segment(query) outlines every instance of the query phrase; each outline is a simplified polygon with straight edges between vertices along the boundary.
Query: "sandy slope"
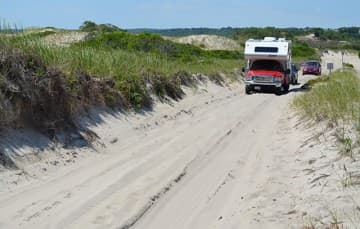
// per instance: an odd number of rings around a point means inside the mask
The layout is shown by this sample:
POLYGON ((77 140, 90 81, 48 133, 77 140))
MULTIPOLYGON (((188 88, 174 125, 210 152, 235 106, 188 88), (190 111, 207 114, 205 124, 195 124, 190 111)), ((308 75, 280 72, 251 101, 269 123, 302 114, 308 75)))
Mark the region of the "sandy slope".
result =
MULTIPOLYGON (((22 171, 0 173, 0 228, 207 228, 298 228, 304 226, 314 214, 330 222, 328 209, 331 203, 346 199, 338 199, 344 191, 322 183, 328 176, 337 182, 331 162, 335 158, 322 154, 333 149, 315 147, 313 141, 307 140, 315 135, 313 130, 304 130, 288 104, 295 95, 301 93, 300 85, 293 86, 288 94, 281 96, 263 93, 246 96, 241 85, 225 88, 209 84, 196 90, 188 89, 186 98, 180 102, 171 104, 158 104, 153 111, 142 115, 102 114, 99 123, 91 128, 100 136, 104 146, 99 145, 94 149, 64 150, 65 159, 51 157, 38 163, 24 166, 22 171), (18 177, 18 181, 7 182, 9 177, 18 177), (325 176, 317 171, 326 171, 325 176)), ((300 82, 304 83, 313 76, 300 76, 300 82)), ((30 149, 21 149, 24 154, 30 149)))
POLYGON ((324 74, 328 74, 329 72, 327 69, 327 63, 333 63, 334 65, 334 70, 336 70, 342 67, 342 62, 350 64, 352 64, 357 72, 360 72, 360 60, 357 54, 355 53, 344 52, 344 56, 340 51, 338 52, 337 52, 329 50, 329 51, 323 53, 322 58, 322 69, 324 74))
POLYGON ((54 34, 51 34, 43 38, 43 40, 49 44, 53 45, 62 46, 68 46, 73 43, 83 41, 88 34, 87 32, 75 31, 68 31, 66 32, 58 32, 54 34))
POLYGON ((234 40, 222 36, 212 35, 192 35, 188 36, 175 38, 167 38, 170 39, 176 42, 180 43, 191 44, 202 47, 209 50, 238 50, 241 48, 239 44, 234 40))
MULTIPOLYGON (((252 201, 265 198, 275 205, 274 199, 281 195, 282 184, 272 183, 272 179, 286 173, 287 164, 278 159, 296 149, 296 144, 289 144, 285 138, 288 136, 286 116, 288 108, 288 103, 297 90, 283 96, 276 96, 272 94, 255 94, 251 96, 245 96, 241 85, 231 90, 210 84, 198 93, 185 99, 174 106, 159 104, 154 113, 124 117, 107 115, 102 116, 104 123, 93 128, 101 137, 107 146, 94 156, 68 166, 60 167, 45 176, 36 175, 36 169, 41 169, 45 165, 41 163, 24 168, 28 174, 37 176, 39 180, 23 185, 8 187, 9 191, 3 191, 0 196, 0 227, 9 228, 96 228, 127 227, 145 213, 146 217, 134 226, 141 228, 202 228, 210 226, 243 226, 259 225, 252 218, 258 214, 252 201), (119 140, 113 144, 108 144, 115 136, 119 140), (159 200, 154 209, 150 207, 159 200)), ((283 225, 281 220, 274 225, 283 225)))

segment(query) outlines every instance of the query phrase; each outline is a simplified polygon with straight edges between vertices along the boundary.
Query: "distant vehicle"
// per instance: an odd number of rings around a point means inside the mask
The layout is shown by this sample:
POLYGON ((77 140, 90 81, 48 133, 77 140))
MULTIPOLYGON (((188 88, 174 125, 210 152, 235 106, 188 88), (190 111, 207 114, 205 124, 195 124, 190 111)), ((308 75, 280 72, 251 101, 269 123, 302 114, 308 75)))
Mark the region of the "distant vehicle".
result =
POLYGON ((319 61, 308 61, 303 64, 303 68, 302 73, 303 75, 308 74, 321 75, 321 65, 319 61))
POLYGON ((284 38, 265 37, 263 40, 250 39, 246 41, 244 53, 247 60, 247 69, 243 68, 245 75, 245 90, 246 94, 250 94, 254 91, 262 91, 260 90, 270 89, 274 90, 276 94, 280 94, 289 90, 290 80, 291 47, 291 41, 284 38))
POLYGON ((290 69, 290 80, 291 84, 295 85, 298 84, 298 71, 299 71, 296 65, 292 63, 290 69))

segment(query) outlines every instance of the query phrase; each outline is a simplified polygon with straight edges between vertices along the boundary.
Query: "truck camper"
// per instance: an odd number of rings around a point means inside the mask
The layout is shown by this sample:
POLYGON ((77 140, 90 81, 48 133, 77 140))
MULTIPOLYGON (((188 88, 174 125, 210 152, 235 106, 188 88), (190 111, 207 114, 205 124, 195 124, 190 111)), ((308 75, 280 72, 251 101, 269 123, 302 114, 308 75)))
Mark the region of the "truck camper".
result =
POLYGON ((246 41, 245 46, 244 55, 247 60, 247 66, 245 76, 245 90, 246 94, 250 94, 254 91, 259 91, 267 89, 272 89, 276 94, 280 94, 289 90, 290 80, 291 56, 291 41, 284 38, 265 37, 263 40, 250 39, 246 41))

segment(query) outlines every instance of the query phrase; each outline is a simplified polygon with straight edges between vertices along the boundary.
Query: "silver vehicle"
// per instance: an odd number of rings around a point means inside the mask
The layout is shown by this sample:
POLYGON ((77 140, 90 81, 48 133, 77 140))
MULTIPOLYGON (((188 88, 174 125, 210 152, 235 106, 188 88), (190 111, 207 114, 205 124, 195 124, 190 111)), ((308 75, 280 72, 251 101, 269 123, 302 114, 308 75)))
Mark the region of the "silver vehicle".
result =
POLYGON ((292 63, 290 69, 290 80, 291 84, 295 85, 298 84, 298 72, 299 70, 296 65, 292 63))

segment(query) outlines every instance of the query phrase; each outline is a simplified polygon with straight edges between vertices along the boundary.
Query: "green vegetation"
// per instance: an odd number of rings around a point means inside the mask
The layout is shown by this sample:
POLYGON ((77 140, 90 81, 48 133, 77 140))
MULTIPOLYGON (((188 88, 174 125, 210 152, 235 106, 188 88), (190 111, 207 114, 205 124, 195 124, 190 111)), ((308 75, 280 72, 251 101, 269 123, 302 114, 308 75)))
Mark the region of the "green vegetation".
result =
POLYGON ((309 82, 309 84, 313 86, 313 89, 307 93, 298 97, 294 101, 294 105, 301 111, 303 115, 318 121, 321 120, 327 120, 334 124, 348 122, 360 122, 360 80, 352 70, 342 72, 334 72, 329 78, 321 78, 309 82))
POLYGON ((354 50, 360 51, 360 27, 344 27, 336 29, 310 28, 309 27, 303 28, 279 28, 271 27, 257 28, 253 27, 243 28, 237 28, 227 27, 218 29, 204 28, 178 29, 169 29, 159 30, 143 29, 129 30, 130 32, 135 33, 149 32, 159 34, 165 36, 176 36, 178 37, 183 36, 204 34, 230 37, 238 41, 242 44, 249 38, 261 39, 266 36, 275 37, 285 37, 292 40, 295 48, 297 44, 303 48, 307 49, 309 48, 302 45, 306 43, 313 51, 307 56, 299 50, 300 55, 294 54, 295 60, 302 61, 306 59, 318 59, 319 55, 314 55, 313 52, 316 49, 331 49, 354 50), (306 36, 310 34, 314 34, 314 39, 305 39, 306 36))
POLYGON ((303 42, 298 42, 300 41, 295 40, 293 44, 292 55, 293 53, 293 60, 296 62, 300 62, 302 61, 311 59, 316 60, 320 59, 320 58, 315 49, 311 47, 307 44, 303 42))
MULTIPOLYGON (((69 47, 63 47, 44 45, 42 41, 42 37, 59 32, 55 30, 49 30, 11 37, 5 36, 1 38, 2 42, 13 49, 21 49, 25 54, 37 56, 48 68, 57 69, 65 74, 66 80, 70 83, 76 81, 76 77, 79 72, 104 80, 113 80, 115 86, 130 106, 138 109, 149 104, 149 91, 146 85, 150 82, 156 84, 153 89, 156 95, 161 96, 168 94, 177 95, 182 93, 172 93, 169 85, 172 85, 173 91, 177 91, 180 86, 180 80, 175 77, 180 72, 188 76, 192 73, 202 73, 208 75, 217 82, 221 82, 218 76, 220 72, 226 73, 244 65, 243 54, 237 51, 212 50, 208 51, 192 45, 175 43, 158 35, 146 32, 135 35, 110 24, 98 24, 86 20, 79 28, 83 31, 90 32, 87 40, 74 44, 69 47), (158 83, 164 81, 164 86, 158 83)), ((235 30, 231 28, 216 29, 217 32, 232 31, 239 32, 234 37, 241 37, 288 36, 292 37, 304 33, 302 29, 279 29, 268 27, 270 28, 247 28, 235 30)), ((293 54, 295 60, 317 59, 316 51, 305 43, 294 41, 293 54)), ((193 33, 205 33, 207 29, 197 30, 190 29, 185 31, 193 33)), ((111 96, 105 95, 108 105, 113 106, 111 96)), ((76 92, 76 87, 71 90, 76 92)))
POLYGON ((354 159, 354 147, 360 143, 360 79, 353 70, 349 69, 348 70, 335 72, 327 77, 320 77, 309 81, 304 87, 312 90, 294 99, 293 105, 300 111, 302 115, 316 121, 327 121, 330 127, 335 127, 335 135, 339 143, 339 154, 342 156, 354 159), (349 133, 352 133, 354 130, 358 132, 357 139, 349 133))
POLYGON ((345 41, 351 41, 358 40, 360 39, 360 35, 359 30, 360 32, 360 27, 341 27, 343 28, 335 29, 337 30, 331 29, 313 28, 309 30, 312 33, 314 33, 315 37, 321 40, 326 40, 345 41))
POLYGON ((202 59, 209 59, 213 58, 224 59, 239 59, 243 58, 242 53, 235 51, 215 50, 207 51, 192 45, 175 43, 169 40, 165 40, 159 35, 148 33, 143 33, 136 35, 127 32, 119 31, 111 33, 101 33, 93 39, 77 44, 83 47, 99 47, 125 50, 133 52, 142 52, 149 53, 160 56, 164 56, 171 59, 181 60, 187 62, 202 59))
POLYGON ((58 33, 52 30, 44 30, 46 31, 32 32, 27 35, 28 40, 29 39, 30 39, 33 38, 31 39, 41 38, 54 34, 58 33))
POLYGON ((290 39, 299 36, 303 36, 311 34, 314 34, 317 39, 324 40, 350 41, 359 40, 360 38, 360 27, 343 27, 336 29, 310 28, 309 27, 303 28, 284 28, 266 27, 262 28, 252 27, 238 28, 227 27, 223 28, 216 29, 210 28, 195 28, 161 29, 130 29, 129 32, 135 33, 139 33, 148 32, 158 34, 164 36, 174 36, 178 37, 192 35, 199 35, 203 34, 212 35, 217 35, 234 38, 238 40, 245 40, 249 38, 260 39, 267 36, 276 37, 286 37, 290 39))
MULTIPOLYGON (((1 71, 1 80, 4 84, 2 90, 11 90, 12 77, 30 73, 39 78, 59 79, 62 83, 57 88, 63 87, 64 93, 71 98, 79 97, 82 103, 78 104, 71 99, 66 103, 72 108, 65 108, 74 113, 74 103, 79 108, 100 102, 115 108, 130 108, 139 109, 152 106, 151 94, 155 94, 161 99, 166 95, 178 100, 182 95, 181 85, 192 85, 196 80, 192 73, 200 73, 208 75, 210 79, 221 84, 223 80, 219 73, 230 73, 236 68, 245 65, 243 55, 240 51, 207 50, 188 44, 180 44, 164 39, 159 35, 147 32, 143 32, 136 34, 125 31, 114 25, 108 24, 97 24, 87 20, 80 26, 80 30, 89 33, 86 40, 67 46, 58 46, 45 44, 42 39, 49 35, 60 33, 66 33, 66 31, 53 28, 25 33, 21 33, 22 29, 4 23, 0 28, 0 32, 8 35, 0 35, 0 49, 3 55, 2 57, 11 68, 8 59, 14 62, 19 61, 19 65, 23 70, 19 69, 11 76, 3 65, 1 71), (90 99, 89 90, 97 90, 98 96, 90 99)), ((248 38, 261 38, 268 36, 286 37, 293 40, 293 56, 296 62, 307 59, 318 59, 316 51, 311 45, 297 39, 296 37, 311 33, 314 29, 298 29, 294 28, 280 29, 271 27, 234 29, 229 27, 220 29, 200 29, 168 30, 162 31, 181 35, 192 34, 209 34, 224 35, 235 38, 241 43, 248 38)), ((353 29, 349 30, 339 30, 348 40, 357 38, 353 29)), ((326 37, 329 32, 318 31, 318 37, 326 37)))
POLYGON ((354 68, 353 64, 348 63, 344 63, 344 67, 346 68, 350 68, 353 69, 354 68))
POLYGON ((125 31, 114 25, 110 24, 97 24, 91 21, 86 21, 78 28, 82 31, 87 32, 110 32, 121 31, 125 31))
POLYGON ((189 28, 167 29, 131 29, 127 31, 134 33, 139 33, 148 32, 158 34, 164 36, 180 37, 184 36, 195 35, 216 35, 234 38, 236 39, 243 38, 239 40, 251 38, 260 39, 267 36, 284 37, 292 38, 296 36, 306 35, 312 32, 311 28, 285 28, 283 29, 272 27, 259 28, 255 27, 239 28, 226 27, 217 29, 211 28, 189 28))
POLYGON ((135 35, 108 24, 98 25, 87 22, 82 25, 82 30, 90 32, 87 40, 67 46, 50 45, 44 42, 43 38, 51 34, 66 33, 66 31, 52 29, 35 31, 8 36, 8 31, 13 33, 14 29, 3 30, 6 35, 0 35, 0 127, 36 124, 37 128, 53 137, 56 131, 64 127, 71 128, 77 125, 72 122, 72 117, 95 105, 106 105, 113 108, 139 110, 143 108, 151 108, 153 100, 151 94, 155 95, 161 100, 168 96, 176 100, 181 99, 184 94, 181 85, 194 86, 198 80, 192 73, 200 73, 208 75, 211 80, 221 84, 223 80, 219 73, 231 73, 235 68, 239 68, 244 60, 239 52, 217 50, 213 51, 206 51, 194 46, 174 43, 164 39, 158 35, 146 33, 135 35))
POLYGON ((318 77, 310 80, 305 83, 302 87, 304 89, 310 89, 316 85, 320 83, 328 82, 329 78, 328 76, 320 76, 322 77, 318 77))
POLYGON ((241 40, 245 40, 251 38, 257 39, 261 39, 265 37, 285 37, 288 39, 292 39, 296 36, 299 36, 308 34, 308 33, 305 29, 293 28, 287 28, 283 29, 272 27, 258 28, 254 27, 250 27, 248 28, 238 28, 234 30, 233 37, 236 39, 241 40))
MULTIPOLYGON (((13 48, 18 48, 29 54, 33 54, 39 57, 47 66, 59 69, 65 73, 69 78, 80 70, 94 76, 102 78, 112 78, 121 81, 122 77, 131 77, 157 73, 158 74, 170 77, 181 71, 191 72, 195 73, 214 74, 220 72, 228 72, 239 66, 241 62, 241 56, 237 52, 221 51, 204 51, 191 45, 182 45, 174 44, 174 47, 181 47, 172 51, 162 49, 161 39, 159 43, 153 41, 141 43, 145 46, 140 46, 141 40, 137 38, 134 42, 127 37, 123 43, 116 44, 116 41, 107 38, 112 38, 114 34, 100 34, 98 38, 68 47, 61 47, 44 45, 41 40, 33 36, 19 36, 15 38, 2 38, 3 41, 13 48), (122 44, 126 44, 126 46, 121 47, 122 44)), ((164 47, 170 47, 165 45, 164 47)))
POLYGON ((168 29, 130 29, 128 30, 129 32, 137 34, 146 32, 149 33, 157 34, 162 36, 175 37, 179 37, 193 35, 216 35, 228 37, 232 37, 235 29, 231 27, 226 27, 224 28, 217 29, 209 28, 188 28, 168 29))

